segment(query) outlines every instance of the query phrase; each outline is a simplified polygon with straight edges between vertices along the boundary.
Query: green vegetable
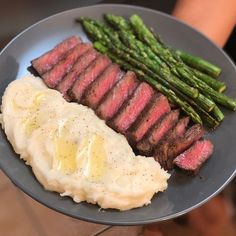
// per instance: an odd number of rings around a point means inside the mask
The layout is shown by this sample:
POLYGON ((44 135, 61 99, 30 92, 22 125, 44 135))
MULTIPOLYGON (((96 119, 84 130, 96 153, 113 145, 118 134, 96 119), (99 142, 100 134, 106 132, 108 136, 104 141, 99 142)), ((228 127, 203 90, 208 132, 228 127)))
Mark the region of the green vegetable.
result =
POLYGON ((206 73, 215 78, 216 78, 220 75, 221 71, 222 70, 218 67, 203 59, 199 57, 191 55, 185 52, 178 50, 176 52, 186 64, 192 67, 197 69, 202 72, 206 73))

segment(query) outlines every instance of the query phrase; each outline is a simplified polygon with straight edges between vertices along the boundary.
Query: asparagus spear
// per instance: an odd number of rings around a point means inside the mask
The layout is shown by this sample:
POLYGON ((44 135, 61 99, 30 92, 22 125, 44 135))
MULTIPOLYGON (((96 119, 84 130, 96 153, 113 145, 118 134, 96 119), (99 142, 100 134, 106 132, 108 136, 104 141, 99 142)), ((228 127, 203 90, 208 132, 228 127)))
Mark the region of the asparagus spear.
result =
POLYGON ((218 67, 203 59, 199 57, 193 56, 185 52, 178 50, 176 50, 176 52, 186 64, 199 70, 202 72, 206 73, 215 78, 216 78, 220 75, 221 71, 222 70, 218 67))
MULTIPOLYGON (((126 70, 130 70, 134 71, 137 75, 138 76, 150 84, 160 92, 167 96, 170 100, 172 102, 180 106, 180 107, 185 113, 191 117, 194 122, 202 124, 202 121, 198 114, 195 111, 187 102, 183 101, 179 98, 176 95, 172 90, 167 88, 159 83, 155 80, 145 74, 144 74, 142 70, 136 68, 132 65, 126 61, 125 61, 118 56, 111 52, 108 47, 105 46, 101 43, 97 41, 93 44, 96 49, 102 53, 106 54, 116 63, 120 65, 126 70)), ((168 83, 169 82, 165 83, 168 84, 168 83)))
POLYGON ((195 69, 192 69, 192 70, 196 77, 197 77, 203 81, 215 90, 221 93, 225 91, 226 87, 225 83, 224 83, 220 81, 216 80, 210 76, 199 71, 195 69))
POLYGON ((163 48, 161 44, 157 42, 156 38, 155 37, 151 32, 144 24, 142 20, 139 16, 135 15, 133 15, 130 19, 131 24, 137 33, 141 40, 142 40, 148 44, 152 49, 168 61, 169 61, 171 67, 172 66, 176 66, 178 71, 185 80, 187 82, 190 84, 194 83, 194 86, 199 88, 205 94, 210 96, 213 100, 222 105, 230 109, 235 110, 236 110, 236 100, 229 97, 216 91, 195 76, 194 75, 189 68, 179 61, 176 60, 172 55, 169 49, 167 48, 163 48))
MULTIPOLYGON (((176 55, 186 64, 196 69, 200 72, 206 73, 210 76, 217 78, 221 72, 221 69, 215 65, 199 57, 194 56, 180 50, 176 50, 172 49, 172 54, 176 55)), ((159 35, 154 32, 152 28, 150 28, 150 30, 155 37, 156 39, 163 47, 168 48, 165 44, 164 42, 159 35)), ((177 60, 179 60, 178 58, 177 60)))

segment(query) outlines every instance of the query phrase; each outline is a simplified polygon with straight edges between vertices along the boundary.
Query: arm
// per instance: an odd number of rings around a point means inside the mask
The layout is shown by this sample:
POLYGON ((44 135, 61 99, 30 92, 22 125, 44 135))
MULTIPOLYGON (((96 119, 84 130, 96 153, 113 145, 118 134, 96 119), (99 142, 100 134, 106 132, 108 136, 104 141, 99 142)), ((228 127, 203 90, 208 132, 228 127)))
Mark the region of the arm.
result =
POLYGON ((198 30, 204 34, 212 40, 221 47, 223 47, 228 38, 236 23, 236 0, 205 0, 207 1, 201 0, 178 0, 172 15, 187 23, 198 30))

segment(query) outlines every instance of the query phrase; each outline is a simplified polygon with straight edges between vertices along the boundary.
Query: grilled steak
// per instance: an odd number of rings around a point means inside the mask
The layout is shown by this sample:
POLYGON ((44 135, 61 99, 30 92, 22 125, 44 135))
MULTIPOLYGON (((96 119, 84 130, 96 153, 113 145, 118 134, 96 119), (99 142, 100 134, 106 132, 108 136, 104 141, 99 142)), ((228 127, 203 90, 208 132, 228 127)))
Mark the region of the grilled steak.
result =
POLYGON ((133 72, 129 71, 121 78, 121 79, 111 90, 103 100, 101 104, 98 107, 96 111, 97 115, 102 119, 106 120, 107 121, 113 117, 117 112, 122 105, 133 92, 137 86, 138 84, 138 79, 137 81, 136 76, 133 72))
POLYGON ((48 71, 64 57, 67 52, 81 42, 81 41, 78 37, 74 36, 71 37, 66 39, 62 42, 60 43, 51 50, 47 52, 38 58, 35 59, 31 61, 31 63, 34 68, 39 74, 39 75, 43 75, 44 73, 48 71))
MULTIPOLYGON (((160 145, 165 142, 169 142, 169 143, 177 138, 183 137, 184 133, 185 134, 187 126, 188 126, 189 121, 189 117, 185 117, 181 119, 177 122, 177 123, 173 128, 173 129, 168 132, 164 139, 161 143, 160 145)), ((160 148, 160 147, 161 146, 157 147, 160 148)))
POLYGON ((145 137, 137 144, 137 148, 141 154, 148 156, 152 155, 153 150, 156 145, 158 145, 158 144, 167 133, 168 131, 172 129, 172 128, 176 123, 178 119, 179 115, 179 110, 174 110, 163 116, 161 120, 156 123, 145 137))
MULTIPOLYGON (((169 131, 165 137, 160 143, 160 144, 155 147, 156 150, 158 150, 158 153, 165 153, 166 151, 172 143, 175 140, 179 138, 183 137, 186 131, 187 126, 189 122, 189 117, 185 117, 185 118, 180 119, 177 124, 173 127, 173 129, 169 131)), ((165 160, 162 155, 159 155, 158 160, 158 162, 166 169, 168 168, 164 165, 166 164, 165 160)))
POLYGON ((150 102, 151 98, 154 93, 153 89, 148 84, 143 82, 139 85, 134 93, 130 99, 121 110, 116 117, 112 120, 111 125, 116 131, 124 134, 129 127, 130 127, 140 114, 148 103, 150 102))
POLYGON ((169 170, 173 168, 173 159, 177 156, 183 152, 188 148, 195 142, 201 138, 204 134, 204 129, 201 125, 197 124, 195 124, 190 128, 186 131, 185 135, 181 138, 176 139, 172 142, 166 145, 165 146, 164 148, 160 149, 156 148, 154 155, 155 155, 155 159, 160 162, 160 163, 164 168, 169 170))
POLYGON ((86 44, 82 43, 80 44, 79 44, 69 51, 65 57, 60 61, 49 71, 42 75, 42 77, 47 85, 48 87, 53 88, 57 86, 57 85, 70 70, 74 64, 82 54, 90 48, 91 48, 91 45, 90 44, 86 44))
POLYGON ((173 162, 175 165, 184 170, 190 172, 194 174, 197 174, 198 171, 204 162, 212 155, 213 151, 213 144, 208 140, 203 140, 195 142, 188 150, 176 157, 173 162))
POLYGON ((147 132, 152 125, 160 119, 160 117, 164 115, 165 113, 170 112, 170 107, 169 103, 167 99, 164 95, 160 94, 157 94, 153 99, 149 106, 145 110, 141 115, 139 118, 131 128, 127 135, 128 138, 131 143, 134 144, 141 140, 143 137, 147 132))
POLYGON ((89 65, 92 61, 94 61, 98 54, 96 50, 92 48, 87 51, 80 57, 79 58, 73 66, 70 72, 64 77, 62 81, 58 84, 57 89, 59 91, 67 98, 67 91, 70 89, 77 78, 89 65))
POLYGON ((75 82, 71 90, 69 95, 71 96, 72 100, 76 100, 74 101, 80 102, 83 96, 85 91, 92 82, 100 75, 111 62, 109 58, 107 56, 103 55, 99 55, 92 64, 88 67, 86 69, 84 72, 82 72, 75 82))
POLYGON ((85 95, 82 103, 88 106, 93 109, 97 109, 96 108, 101 100, 104 96, 113 86, 121 77, 121 71, 118 65, 117 64, 113 64, 109 66, 105 69, 105 70, 91 85, 88 89, 85 95))

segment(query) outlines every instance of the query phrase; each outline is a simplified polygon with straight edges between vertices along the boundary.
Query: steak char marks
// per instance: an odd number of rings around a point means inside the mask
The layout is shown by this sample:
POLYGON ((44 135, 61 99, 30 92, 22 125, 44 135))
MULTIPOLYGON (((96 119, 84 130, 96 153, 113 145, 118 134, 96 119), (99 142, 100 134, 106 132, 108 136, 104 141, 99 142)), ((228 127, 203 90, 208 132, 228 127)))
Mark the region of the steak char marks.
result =
POLYGON ((81 42, 80 38, 76 36, 72 36, 72 37, 66 39, 57 45, 51 50, 45 53, 41 56, 31 61, 31 63, 33 67, 39 74, 39 75, 43 75, 44 73, 48 71, 62 59, 66 54, 69 50, 73 48, 81 42))

